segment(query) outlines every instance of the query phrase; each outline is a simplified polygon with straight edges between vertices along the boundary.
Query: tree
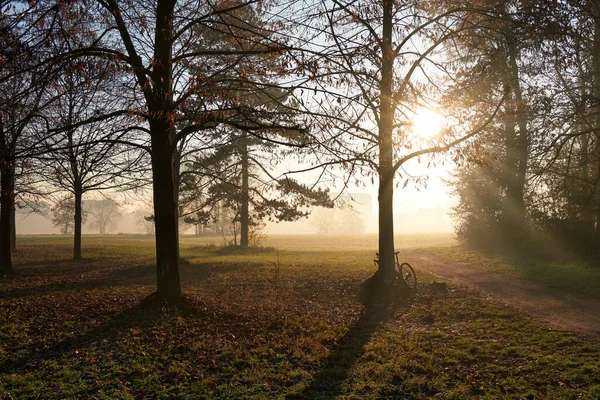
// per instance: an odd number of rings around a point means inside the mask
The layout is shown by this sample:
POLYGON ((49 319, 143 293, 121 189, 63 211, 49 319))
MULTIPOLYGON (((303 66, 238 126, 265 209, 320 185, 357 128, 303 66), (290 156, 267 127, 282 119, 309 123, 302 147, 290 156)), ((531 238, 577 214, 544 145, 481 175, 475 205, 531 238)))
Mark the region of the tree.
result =
POLYGON ((431 140, 420 140, 411 129, 411 121, 421 109, 438 109, 448 90, 459 83, 458 66, 443 59, 446 44, 463 32, 473 28, 468 22, 464 7, 436 8, 438 3, 420 6, 418 2, 396 2, 389 0, 380 2, 334 1, 320 3, 320 41, 312 40, 308 46, 316 56, 307 62, 299 63, 299 73, 309 75, 303 89, 317 92, 311 98, 301 98, 310 114, 323 117, 318 127, 329 136, 322 139, 328 143, 328 150, 341 162, 363 171, 363 176, 377 178, 379 185, 379 277, 381 282, 392 283, 394 272, 393 188, 395 175, 400 175, 404 164, 410 160, 446 151, 461 143, 466 142, 482 130, 496 116, 504 93, 499 92, 487 100, 496 105, 491 112, 478 119, 469 116, 469 111, 454 117, 447 116, 448 125, 444 133, 431 140), (323 43, 318 49, 316 43, 323 43))
POLYGON ((14 237, 15 172, 19 163, 27 160, 29 155, 35 152, 35 143, 32 139, 31 125, 40 110, 53 100, 46 96, 46 90, 57 69, 56 63, 40 64, 40 58, 49 53, 46 40, 52 35, 57 10, 50 9, 40 13, 34 4, 22 7, 6 7, 2 2, 0 16, 0 90, 0 274, 7 275, 12 273, 12 252, 14 237))
POLYGON ((115 201, 109 198, 106 198, 102 200, 88 200, 86 203, 90 221, 91 227, 98 230, 99 234, 103 235, 114 229, 116 227, 118 220, 122 215, 119 204, 115 201))
POLYGON ((26 210, 30 213, 37 213, 43 216, 46 203, 43 199, 47 193, 44 190, 46 180, 42 178, 36 173, 38 169, 36 164, 32 159, 26 158, 24 159, 19 159, 15 166, 15 187, 12 213, 11 217, 12 239, 11 237, 12 251, 16 250, 16 210, 26 210))
MULTIPOLYGON (((118 59, 130 73, 132 84, 124 83, 123 89, 134 95, 139 108, 130 111, 145 122, 146 127, 140 127, 140 131, 148 134, 153 180, 154 212, 156 233, 157 281, 157 295, 170 300, 180 297, 178 230, 178 187, 180 146, 195 133, 214 127, 235 115, 239 115, 235 108, 215 107, 214 95, 220 90, 212 75, 217 70, 230 67, 249 54, 279 52, 283 47, 272 39, 258 41, 254 38, 241 46, 241 50, 233 50, 205 47, 200 50, 191 49, 189 45, 203 39, 197 35, 199 25, 209 29, 226 31, 227 27, 222 18, 227 13, 246 7, 254 7, 253 2, 224 2, 218 5, 203 3, 169 0, 122 3, 112 0, 98 0, 99 9, 94 10, 105 25, 103 30, 115 32, 108 35, 99 35, 97 41, 86 49, 87 54, 99 54, 118 59), (213 62, 204 64, 204 69, 193 74, 187 72, 188 64, 201 57, 210 58, 213 62), (195 112, 190 114, 185 113, 188 104, 195 105, 195 112), (178 126, 185 126, 178 131, 178 126)), ((255 26, 245 25, 246 30, 254 30, 255 26)), ((243 44, 244 38, 231 38, 243 44)))
POLYGON ((479 34, 462 41, 464 53, 476 48, 487 49, 487 55, 478 59, 477 65, 490 71, 486 80, 477 84, 481 92, 490 87, 503 85, 507 92, 506 102, 499 117, 473 148, 467 164, 459 172, 455 187, 460 198, 457 214, 460 220, 459 233, 469 244, 506 245, 519 249, 541 247, 540 237, 553 237, 577 250, 594 248, 593 239, 597 224, 597 200, 595 194, 598 174, 595 168, 597 161, 597 116, 594 90, 596 69, 595 36, 598 13, 593 2, 568 2, 557 4, 522 1, 510 3, 488 1, 481 5, 503 17, 482 25, 479 34))
MULTIPOLYGON (((71 196, 65 196, 57 201, 51 210, 53 214, 52 217, 52 221, 54 226, 60 229, 61 234, 65 235, 73 232, 73 230, 75 223, 75 213, 76 207, 74 198, 71 196)), ((87 212, 82 210, 81 218, 84 224, 87 218, 87 212)))
MULTIPOLYGON (((311 206, 333 207, 333 203, 330 198, 328 189, 314 188, 300 183, 289 177, 275 177, 270 171, 276 165, 282 150, 272 143, 266 143, 242 130, 225 126, 220 136, 228 138, 228 143, 220 146, 217 151, 205 158, 196 157, 193 161, 186 162, 183 174, 186 178, 182 180, 184 184, 181 191, 185 200, 181 205, 188 205, 188 213, 196 215, 187 219, 188 223, 206 224, 210 219, 210 210, 224 207, 231 213, 236 232, 239 226, 240 240, 239 246, 244 248, 249 245, 250 231, 267 219, 271 221, 293 221, 307 217, 311 206), (199 179, 191 177, 203 177, 205 185, 198 185, 199 179)), ((237 236, 234 235, 234 242, 237 246, 237 236)))
POLYGON ((134 212, 137 223, 137 227, 142 230, 144 234, 150 235, 154 234, 155 230, 154 224, 154 220, 152 216, 152 207, 148 206, 139 206, 134 212))
POLYGON ((142 162, 146 155, 137 148, 128 145, 131 121, 128 116, 117 115, 112 118, 93 122, 95 115, 108 115, 119 101, 111 93, 119 76, 115 71, 116 67, 112 61, 85 60, 67 64, 55 85, 58 95, 54 105, 45 109, 46 119, 54 134, 43 137, 40 141, 46 149, 45 153, 38 157, 40 172, 48 182, 61 190, 69 191, 73 195, 75 203, 74 247, 74 259, 81 259, 82 201, 84 195, 92 191, 101 191, 139 187, 146 184, 144 173, 146 169, 142 162))
MULTIPOLYGON (((476 145, 471 147, 466 165, 459 172, 454 182, 456 194, 459 198, 459 206, 455 209, 459 222, 457 229, 459 237, 472 244, 491 246, 513 243, 524 246, 527 238, 525 196, 529 156, 529 145, 532 136, 531 123, 534 117, 533 108, 529 104, 535 93, 535 89, 529 86, 526 78, 535 75, 540 68, 536 66, 531 53, 541 41, 540 36, 533 33, 544 22, 534 17, 535 11, 528 1, 509 3, 492 1, 481 2, 480 11, 471 14, 472 23, 477 23, 477 35, 461 35, 454 42, 453 54, 474 54, 470 61, 475 70, 487 72, 483 75, 476 74, 471 77, 467 85, 468 89, 455 94, 456 108, 464 108, 465 104, 474 104, 482 97, 501 90, 505 95, 503 104, 497 117, 476 140, 476 145), (493 15, 494 19, 485 16, 493 15)), ((480 113, 491 107, 483 104, 480 113)))
MULTIPOLYGON (((222 141, 213 153, 191 158, 183 157, 185 168, 182 174, 182 184, 188 194, 192 173, 211 178, 214 182, 207 193, 196 192, 196 197, 203 196, 205 200, 190 212, 196 213, 196 217, 188 217, 188 221, 200 224, 206 221, 206 215, 197 214, 201 208, 211 208, 217 203, 232 211, 235 227, 239 227, 241 248, 248 247, 250 229, 265 218, 290 221, 307 216, 307 211, 300 208, 314 204, 331 207, 326 191, 310 189, 285 176, 275 177, 272 172, 283 156, 292 154, 294 149, 297 155, 310 139, 307 129, 298 129, 295 122, 299 114, 294 109, 288 90, 282 88, 278 83, 282 78, 281 64, 285 62, 284 54, 259 53, 224 63, 232 66, 213 75, 221 90, 215 101, 222 102, 226 108, 235 108, 239 113, 224 121, 223 125, 213 130, 215 135, 222 141), (278 201, 268 196, 268 192, 280 195, 278 201)), ((206 46, 224 49, 235 54, 244 51, 248 43, 259 43, 265 40, 273 40, 274 34, 263 22, 268 16, 262 7, 240 7, 220 17, 227 30, 199 28, 199 35, 204 39, 199 47, 206 46)), ((195 59, 191 71, 206 68, 195 59)))
POLYGON ((358 234, 364 234, 366 229, 365 221, 362 215, 349 204, 344 204, 340 207, 336 207, 332 209, 318 208, 311 219, 319 234, 349 234, 353 235, 358 234))
POLYGON ((547 124, 550 133, 537 142, 533 153, 537 155, 533 165, 536 182, 536 206, 533 213, 537 223, 550 231, 552 235, 572 245, 576 249, 585 253, 597 252, 600 235, 599 225, 600 217, 600 147, 598 137, 600 130, 599 103, 600 91, 600 6, 597 1, 567 1, 553 11, 556 16, 556 33, 548 44, 544 55, 550 68, 546 76, 550 81, 548 92, 553 93, 548 108, 547 124))

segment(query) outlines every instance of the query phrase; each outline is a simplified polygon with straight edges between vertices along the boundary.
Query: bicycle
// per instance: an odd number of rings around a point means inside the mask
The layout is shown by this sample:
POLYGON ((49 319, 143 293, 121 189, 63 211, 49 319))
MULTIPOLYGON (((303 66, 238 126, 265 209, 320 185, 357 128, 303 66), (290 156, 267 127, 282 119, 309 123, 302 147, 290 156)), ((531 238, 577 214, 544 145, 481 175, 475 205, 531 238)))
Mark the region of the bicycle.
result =
MULTIPOLYGON (((395 266, 394 270, 395 274, 394 281, 395 286, 400 284, 400 278, 402 280, 408 289, 408 295, 411 296, 415 294, 417 289, 417 280, 415 271, 409 263, 405 262, 400 263, 399 258, 399 252, 395 252, 395 266)), ((373 260, 375 265, 379 270, 379 253, 375 253, 377 258, 373 260)))

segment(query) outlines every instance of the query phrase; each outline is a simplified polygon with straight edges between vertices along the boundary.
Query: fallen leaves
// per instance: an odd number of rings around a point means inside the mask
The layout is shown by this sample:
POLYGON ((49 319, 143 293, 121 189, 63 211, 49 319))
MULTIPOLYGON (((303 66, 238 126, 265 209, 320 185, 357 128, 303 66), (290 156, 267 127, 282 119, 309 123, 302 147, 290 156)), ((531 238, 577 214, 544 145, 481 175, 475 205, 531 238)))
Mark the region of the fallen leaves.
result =
POLYGON ((94 260, 79 264, 65 261, 68 251, 50 250, 57 258, 44 266, 33 263, 36 250, 40 261, 49 247, 28 248, 29 264, 20 264, 18 277, 0 282, 0 398, 154 398, 275 398, 295 394, 300 398, 347 396, 357 398, 377 395, 383 398, 429 398, 441 390, 453 391, 456 398, 517 394, 523 391, 581 393, 594 382, 593 374, 577 375, 576 366, 589 362, 586 371, 597 371, 598 346, 588 343, 585 353, 570 355, 579 342, 544 329, 457 290, 446 296, 424 296, 428 300, 389 314, 367 311, 359 299, 360 285, 369 271, 346 272, 336 269, 332 262, 321 268, 309 268, 288 264, 277 266, 260 261, 261 254, 190 263, 182 266, 186 296, 176 307, 162 304, 149 297, 154 288, 153 267, 132 256, 126 248, 105 253, 93 249, 94 260), (538 354, 552 352, 554 361, 543 366, 536 362, 538 354), (523 342, 510 360, 502 356, 502 350, 523 342), (519 331, 538 333, 540 339, 525 343, 519 331), (326 392, 337 386, 341 392, 326 392))

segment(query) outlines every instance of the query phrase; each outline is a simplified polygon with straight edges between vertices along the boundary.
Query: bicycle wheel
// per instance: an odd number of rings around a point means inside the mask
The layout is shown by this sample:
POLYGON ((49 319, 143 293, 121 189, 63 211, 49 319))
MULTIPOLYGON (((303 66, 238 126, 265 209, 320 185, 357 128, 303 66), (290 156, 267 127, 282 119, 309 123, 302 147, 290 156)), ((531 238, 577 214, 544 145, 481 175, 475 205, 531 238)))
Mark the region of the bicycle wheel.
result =
POLYGON ((396 265, 396 270, 398 277, 404 281, 408 287, 411 295, 412 294, 416 293, 417 287, 417 282, 416 275, 413 268, 406 262, 399 265, 400 266, 396 265))

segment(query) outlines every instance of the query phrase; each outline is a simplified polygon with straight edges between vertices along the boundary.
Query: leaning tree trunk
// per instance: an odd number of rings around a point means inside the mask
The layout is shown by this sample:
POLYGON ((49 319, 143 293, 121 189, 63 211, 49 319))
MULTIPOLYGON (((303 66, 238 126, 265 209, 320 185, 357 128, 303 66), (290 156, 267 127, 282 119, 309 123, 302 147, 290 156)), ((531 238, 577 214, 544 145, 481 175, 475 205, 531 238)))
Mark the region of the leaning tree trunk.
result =
POLYGON ((242 185, 241 183, 241 199, 240 222, 240 248, 247 248, 249 244, 249 166, 249 159, 247 137, 247 133, 243 132, 240 139, 241 153, 242 185))

